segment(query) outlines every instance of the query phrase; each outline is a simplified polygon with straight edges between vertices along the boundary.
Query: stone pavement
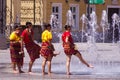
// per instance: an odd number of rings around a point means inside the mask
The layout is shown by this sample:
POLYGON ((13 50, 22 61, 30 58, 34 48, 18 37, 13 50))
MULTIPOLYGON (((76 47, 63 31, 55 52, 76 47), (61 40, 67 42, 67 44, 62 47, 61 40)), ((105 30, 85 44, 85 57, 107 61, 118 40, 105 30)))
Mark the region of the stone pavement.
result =
MULTIPOLYGON (((64 73, 66 73, 65 61, 66 59, 62 49, 61 44, 57 44, 58 43, 54 44, 55 46, 55 48, 58 52, 62 52, 57 57, 53 58, 52 65, 52 70, 53 74, 50 76, 46 74, 45 76, 42 76, 41 71, 41 64, 42 60, 41 58, 36 61, 33 67, 33 74, 29 74, 27 73, 29 58, 25 49, 25 57, 24 64, 25 62, 23 69, 26 73, 20 74, 16 74, 12 73, 11 67, 10 60, 9 48, 4 50, 0 50, 0 80, 68 80, 66 79, 75 80, 120 80, 120 67, 119 69, 120 64, 119 61, 120 61, 118 48, 117 48, 115 44, 115 46, 111 46, 111 44, 101 44, 97 45, 97 50, 99 53, 99 55, 95 55, 94 53, 91 54, 87 52, 86 44, 83 44, 77 43, 78 48, 79 48, 82 53, 83 57, 90 63, 94 65, 95 68, 92 69, 87 67, 80 62, 78 62, 78 58, 77 60, 73 55, 71 63, 71 71, 72 75, 68 76, 64 73), (114 49, 116 51, 116 55, 114 51, 114 49), (104 56, 102 55, 103 53, 104 55, 104 56), (107 60, 108 62, 105 61, 107 60), (113 54, 114 52, 114 56, 113 54), (96 61, 97 60, 99 61, 96 61)), ((47 72, 47 68, 46 66, 46 70, 47 72)))

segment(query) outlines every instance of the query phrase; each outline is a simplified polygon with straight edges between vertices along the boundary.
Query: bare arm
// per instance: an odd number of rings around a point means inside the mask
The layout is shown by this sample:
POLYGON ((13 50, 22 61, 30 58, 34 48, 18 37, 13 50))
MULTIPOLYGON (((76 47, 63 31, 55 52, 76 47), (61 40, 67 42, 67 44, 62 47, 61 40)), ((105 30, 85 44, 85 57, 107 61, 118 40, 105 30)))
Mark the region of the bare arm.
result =
POLYGON ((23 37, 21 37, 21 42, 20 40, 21 44, 21 52, 23 52, 23 37))

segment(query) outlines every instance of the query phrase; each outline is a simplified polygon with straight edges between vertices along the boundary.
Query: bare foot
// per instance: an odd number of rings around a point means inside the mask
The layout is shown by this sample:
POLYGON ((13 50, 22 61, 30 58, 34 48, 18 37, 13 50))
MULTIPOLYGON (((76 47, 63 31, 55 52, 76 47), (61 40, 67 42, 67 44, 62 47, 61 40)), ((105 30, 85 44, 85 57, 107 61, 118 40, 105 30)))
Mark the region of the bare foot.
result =
POLYGON ((26 73, 23 71, 19 71, 19 73, 26 73))
POLYGON ((90 65, 87 66, 90 68, 94 68, 94 66, 90 65))
POLYGON ((60 54, 60 52, 58 53, 53 54, 54 58, 55 57, 60 54))
POLYGON ((49 75, 55 74, 52 72, 48 72, 48 76, 49 75))
POLYGON ((33 74, 35 73, 32 72, 27 72, 32 75, 33 74))
POLYGON ((19 72, 17 70, 13 70, 13 74, 14 72, 15 74, 19 72))
POLYGON ((73 75, 69 72, 67 72, 67 75, 73 75))
POLYGON ((51 72, 48 72, 48 75, 51 76, 51 72))
POLYGON ((43 77, 46 73, 47 75, 47 72, 42 72, 43 77))

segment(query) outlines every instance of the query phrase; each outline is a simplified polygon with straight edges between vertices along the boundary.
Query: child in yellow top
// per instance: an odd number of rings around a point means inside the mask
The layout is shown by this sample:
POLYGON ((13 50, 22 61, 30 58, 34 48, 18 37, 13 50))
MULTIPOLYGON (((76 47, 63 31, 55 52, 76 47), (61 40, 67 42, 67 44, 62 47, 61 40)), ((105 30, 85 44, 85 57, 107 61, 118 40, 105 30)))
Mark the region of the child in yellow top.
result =
POLYGON ((46 30, 42 33, 42 42, 50 42, 52 39, 52 33, 50 31, 46 30))
POLYGON ((53 45, 52 44, 51 40, 52 41, 51 25, 49 24, 47 24, 43 27, 45 27, 45 30, 42 34, 42 38, 41 36, 42 40, 42 44, 41 51, 40 51, 42 58, 43 56, 42 67, 42 73, 44 76, 45 72, 45 67, 47 61, 48 63, 48 73, 50 76, 51 72, 51 63, 53 56, 55 56, 59 54, 54 54, 54 50, 55 50, 53 45))
POLYGON ((9 39, 10 39, 10 51, 11 57, 11 61, 13 65, 13 70, 15 74, 17 72, 16 67, 17 65, 19 73, 23 73, 23 70, 22 72, 21 68, 23 65, 23 59, 24 55, 25 54, 21 53, 22 47, 21 40, 20 36, 21 28, 17 26, 17 29, 16 27, 15 31, 12 32, 9 39))
POLYGON ((11 33, 10 38, 11 41, 20 41, 21 37, 20 39, 20 35, 19 37, 17 33, 16 35, 17 30, 15 33, 15 31, 11 33))

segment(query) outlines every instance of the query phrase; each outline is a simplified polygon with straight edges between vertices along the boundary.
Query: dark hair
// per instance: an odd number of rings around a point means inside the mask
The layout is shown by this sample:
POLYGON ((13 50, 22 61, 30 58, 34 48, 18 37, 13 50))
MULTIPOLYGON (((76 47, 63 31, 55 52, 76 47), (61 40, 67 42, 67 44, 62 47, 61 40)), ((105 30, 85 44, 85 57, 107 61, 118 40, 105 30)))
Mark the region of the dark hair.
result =
POLYGON ((14 30, 21 30, 23 28, 19 25, 15 25, 14 28, 14 30))
POLYGON ((67 29, 72 27, 70 25, 65 25, 64 29, 65 27, 65 30, 69 30, 67 29))
POLYGON ((27 28, 33 24, 30 22, 26 22, 26 28, 27 28))
POLYGON ((48 29, 46 28, 51 27, 51 25, 49 24, 44 24, 44 29, 48 29))

